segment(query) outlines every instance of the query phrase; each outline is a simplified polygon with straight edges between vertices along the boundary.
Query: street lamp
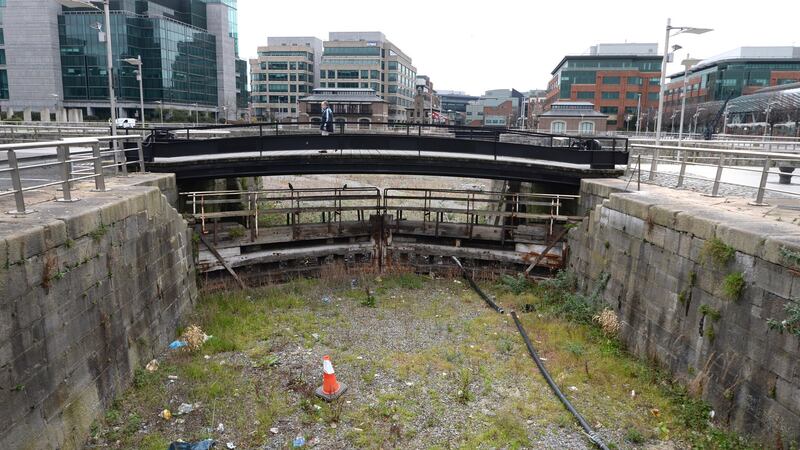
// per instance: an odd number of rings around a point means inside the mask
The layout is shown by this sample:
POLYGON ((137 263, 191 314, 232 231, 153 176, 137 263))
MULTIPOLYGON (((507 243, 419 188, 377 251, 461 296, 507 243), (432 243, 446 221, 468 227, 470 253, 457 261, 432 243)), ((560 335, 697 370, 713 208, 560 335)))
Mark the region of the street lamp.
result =
POLYGON ((764 129, 763 140, 766 141, 768 128, 770 127, 769 122, 769 118, 773 105, 775 105, 778 103, 773 101, 774 102, 769 102, 767 105, 766 112, 764 129))
POLYGON ((141 126, 144 127, 145 123, 144 99, 143 94, 143 65, 141 55, 138 55, 137 58, 128 58, 123 60, 123 61, 136 67, 137 67, 136 73, 139 84, 140 98, 141 120, 141 126))
MULTIPOLYGON (((99 25, 97 27, 101 34, 101 40, 105 36, 107 63, 107 68, 110 108, 111 124, 112 137, 117 135, 116 124, 116 102, 113 84, 113 65, 112 46, 110 28, 110 0, 102 0, 105 26, 106 31, 104 36, 99 25)), ((102 10, 93 4, 93 0, 54 0, 58 3, 67 8, 91 8, 100 11, 102 10)), ((116 139, 112 144, 116 147, 116 139)), ((95 1, 100 3, 100 0, 95 1)))
POLYGON ((636 130, 636 134, 638 137, 640 130, 640 122, 641 102, 641 93, 637 93, 637 111, 636 130))
POLYGON ((697 64, 700 60, 696 59, 691 59, 687 53, 687 58, 680 63, 684 66, 684 74, 683 86, 681 96, 682 97, 681 104, 681 117, 679 129, 678 146, 682 146, 681 140, 682 140, 685 111, 688 83, 689 73, 689 69, 693 66, 697 64))
POLYGON ((160 117, 160 122, 163 126, 164 121, 163 116, 163 102, 162 100, 158 100, 154 102, 159 105, 160 117))
MULTIPOLYGON (((54 107, 55 109, 54 113, 55 115, 55 121, 57 122, 59 121, 58 106, 59 99, 60 95, 56 93, 50 93, 51 97, 54 97, 55 103, 54 107)), ((47 120, 49 121, 50 119, 48 116, 47 120)))
POLYGON ((678 30, 672 36, 683 33, 696 34, 703 34, 714 30, 713 29, 690 27, 675 27, 671 25, 671 19, 668 18, 666 27, 664 51, 661 70, 659 98, 656 131, 656 145, 660 145, 663 110, 665 91, 665 83, 666 71, 669 58, 669 40, 671 36, 671 30, 678 30))
POLYGON ((671 116, 671 124, 670 133, 672 133, 674 138, 674 119, 676 118, 677 112, 678 111, 673 111, 672 115, 671 116))
POLYGON ((696 134, 697 127, 699 115, 701 111, 705 111, 706 109, 701 107, 699 108, 698 108, 693 116, 694 120, 694 125, 693 134, 696 134))

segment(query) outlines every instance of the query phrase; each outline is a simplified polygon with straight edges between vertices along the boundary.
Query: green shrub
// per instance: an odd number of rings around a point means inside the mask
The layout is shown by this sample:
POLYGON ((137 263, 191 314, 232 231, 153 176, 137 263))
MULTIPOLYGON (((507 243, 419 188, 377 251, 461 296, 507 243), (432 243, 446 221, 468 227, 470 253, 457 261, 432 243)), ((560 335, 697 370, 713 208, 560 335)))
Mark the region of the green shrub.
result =
POLYGON ((511 292, 518 295, 524 292, 529 289, 531 285, 528 279, 522 273, 515 277, 505 274, 501 276, 501 280, 504 286, 511 292))
POLYGON ((706 242, 701 250, 700 256, 702 261, 707 262, 711 262, 719 268, 723 267, 731 261, 735 254, 735 249, 721 241, 720 238, 714 238, 706 241, 706 242))
POLYGON ((784 310, 786 314, 786 319, 782 320, 779 320, 771 318, 767 321, 769 328, 781 332, 779 333, 787 332, 800 338, 800 303, 796 300, 788 300, 784 307, 784 310))
POLYGON ((745 281, 742 272, 735 272, 727 275, 723 281, 722 288, 723 295, 730 300, 739 300, 745 286, 745 281))

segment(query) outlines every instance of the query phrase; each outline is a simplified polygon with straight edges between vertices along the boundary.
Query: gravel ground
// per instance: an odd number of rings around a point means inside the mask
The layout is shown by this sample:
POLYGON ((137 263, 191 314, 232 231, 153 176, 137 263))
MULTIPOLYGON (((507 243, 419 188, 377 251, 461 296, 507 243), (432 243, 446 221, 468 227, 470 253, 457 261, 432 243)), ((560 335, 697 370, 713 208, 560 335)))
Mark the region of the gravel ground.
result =
MULTIPOLYGON (((221 449, 229 442, 237 448, 288 449, 297 437, 304 437, 307 447, 330 449, 375 448, 432 449, 461 448, 574 449, 593 448, 536 370, 509 316, 495 313, 461 280, 446 279, 432 280, 414 275, 388 276, 356 275, 355 285, 347 274, 244 293, 216 294, 201 301, 195 320, 215 337, 197 353, 171 352, 159 357, 160 368, 154 372, 138 371, 133 388, 115 403, 86 445, 91 448, 165 449, 173 440, 215 439, 221 449), (321 383, 322 356, 331 355, 338 379, 350 388, 339 400, 329 404, 315 397, 314 391, 321 383), (375 307, 365 306, 365 285, 376 299, 375 307), (193 404, 194 411, 176 416, 182 403, 193 404), (164 408, 173 413, 171 421, 158 416, 164 408), (228 342, 236 342, 236 350, 228 350, 228 342)), ((637 419, 654 404, 641 380, 632 378, 614 379, 595 386, 606 376, 583 380, 583 367, 559 340, 578 340, 581 332, 566 330, 566 336, 557 337, 532 324, 535 316, 523 314, 532 340, 556 371, 552 375, 605 440, 620 448, 676 449, 671 443, 659 440, 648 420, 637 419), (625 439, 633 422, 645 435, 643 443, 632 447, 625 439), (614 397, 612 414, 597 414, 597 402, 614 397), (643 393, 634 400, 617 397, 633 388, 643 393)), ((597 352, 584 346, 582 352, 597 352)))
MULTIPOLYGON (((729 184, 724 182, 720 184, 718 195, 722 197, 741 197, 754 199, 757 192, 757 188, 729 184)), ((713 180, 709 180, 684 178, 683 186, 679 189, 706 194, 711 194, 713 187, 713 180)), ((647 179, 648 174, 643 172, 641 182, 643 185, 652 184, 664 187, 675 188, 678 181, 678 176, 673 174, 659 173, 656 175, 655 179, 651 181, 647 179)), ((765 198, 779 199, 796 198, 782 193, 766 191, 765 198)), ((635 189, 637 183, 636 174, 634 173, 632 178, 630 174, 620 178, 627 182, 630 180, 630 186, 635 189)))

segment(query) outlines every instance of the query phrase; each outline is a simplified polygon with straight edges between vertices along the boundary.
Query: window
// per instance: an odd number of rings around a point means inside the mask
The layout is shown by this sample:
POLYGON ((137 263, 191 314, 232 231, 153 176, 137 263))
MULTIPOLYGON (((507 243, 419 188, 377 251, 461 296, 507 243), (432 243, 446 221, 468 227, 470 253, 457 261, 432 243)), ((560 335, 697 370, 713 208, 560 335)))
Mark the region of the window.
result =
POLYGON ((288 92, 288 84, 269 84, 269 91, 272 92, 288 92))
POLYGON ((603 77, 603 84, 620 84, 620 77, 618 76, 607 76, 603 77))
POLYGON ((370 73, 370 79, 379 79, 380 75, 378 70, 371 70, 370 73))
POLYGON ((581 121, 579 127, 579 132, 582 134, 589 134, 594 133, 594 122, 588 121, 581 121))
POLYGON ((619 99, 619 92, 602 92, 602 99, 619 99))
POLYGON ((558 134, 562 134, 566 132, 566 122, 562 121, 553 121, 551 124, 550 132, 558 134))
POLYGON ((391 82, 397 82, 398 80, 398 74, 395 72, 390 72, 388 75, 388 81, 391 82))
POLYGON ((381 49, 377 47, 325 47, 323 55, 328 56, 336 55, 343 56, 379 56, 381 53, 381 49))
POLYGON ((640 93, 634 92, 626 92, 626 99, 631 100, 638 100, 639 94, 640 93))
POLYGON ((326 79, 326 71, 322 70, 320 70, 320 79, 326 79))
POLYGON ((357 88, 359 87, 359 83, 355 82, 346 82, 342 83, 338 83, 338 87, 341 88, 357 88))
POLYGON ((398 70, 398 62, 396 61, 389 61, 388 64, 388 70, 398 70))
POLYGON ((284 62, 269 62, 268 65, 268 69, 271 70, 288 70, 288 63, 284 62))
POLYGON ((606 106, 600 108, 600 112, 604 113, 605 114, 618 114, 618 107, 610 107, 606 106))
POLYGON ((628 84, 637 85, 642 85, 643 83, 643 79, 640 77, 627 77, 627 82, 628 84))
POLYGON ((359 71, 357 70, 338 70, 337 73, 337 78, 342 79, 358 79, 359 77, 359 71))
POLYGON ((594 92, 577 92, 577 98, 580 99, 594 99, 594 92))
POLYGON ((367 70, 361 70, 360 73, 360 77, 363 79, 368 79, 369 77, 369 71, 367 70))
POLYGON ((399 88, 395 85, 389 85, 388 88, 388 93, 397 93, 397 88, 399 88))
POLYGON ((659 93, 657 92, 652 92, 647 94, 649 95, 647 96, 648 100, 655 101, 657 101, 659 98, 659 93))
POLYGON ((649 84, 652 85, 660 85, 660 79, 658 78, 650 78, 649 80, 649 84))
POLYGON ((268 80, 271 81, 287 81, 288 77, 288 74, 284 73, 270 73, 268 76, 268 80))
POLYGON ((333 70, 328 70, 327 73, 327 78, 331 79, 335 79, 336 77, 335 71, 333 70))

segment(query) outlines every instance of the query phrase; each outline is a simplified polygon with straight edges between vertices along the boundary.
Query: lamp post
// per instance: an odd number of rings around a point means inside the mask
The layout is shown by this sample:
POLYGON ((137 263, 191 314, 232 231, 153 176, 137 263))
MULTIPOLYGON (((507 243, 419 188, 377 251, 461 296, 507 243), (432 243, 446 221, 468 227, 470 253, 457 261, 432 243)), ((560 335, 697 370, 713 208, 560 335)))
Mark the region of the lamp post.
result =
POLYGON ((694 120, 694 128, 692 134, 696 134, 697 127, 699 115, 701 111, 705 111, 706 109, 701 107, 699 108, 698 108, 693 116, 694 120))
POLYGON ((706 28, 684 27, 676 27, 671 25, 671 19, 668 17, 666 27, 664 51, 661 70, 658 109, 656 131, 656 145, 660 145, 663 110, 665 91, 665 81, 667 65, 669 61, 669 41, 672 30, 678 30, 672 36, 683 33, 698 34, 703 34, 713 30, 706 28))
POLYGON ((640 131, 640 123, 641 103, 641 93, 637 93, 637 109, 636 130, 637 137, 640 131))
POLYGON ((675 112, 674 110, 671 116, 671 122, 670 133, 674 135, 674 120, 677 114, 676 110, 675 112))
MULTIPOLYGON (((101 41, 105 36, 107 63, 107 68, 110 108, 111 126, 112 137, 117 135, 116 124, 116 102, 113 84, 113 61, 110 22, 110 0, 102 0, 105 26, 105 33, 100 32, 101 41)), ((102 10, 93 4, 93 0, 54 0, 63 6, 70 8, 91 8, 100 11, 102 10)), ((116 140, 112 143, 116 147, 116 140)), ((99 2, 99 0, 94 1, 99 2)))
MULTIPOLYGON (((56 93, 50 93, 51 97, 54 97, 55 104, 54 107, 55 121, 57 122, 59 121, 58 106, 60 95, 56 93)), ((47 117, 48 121, 50 120, 49 116, 48 118, 47 117)))
POLYGON ((141 126, 144 127, 145 123, 144 99, 143 92, 143 65, 141 55, 138 55, 137 58, 128 58, 123 60, 123 61, 136 67, 137 67, 136 72, 137 78, 139 85, 140 101, 141 119, 141 126))
POLYGON ((686 101, 688 84, 689 70, 690 68, 699 62, 699 60, 689 58, 689 55, 687 53, 687 58, 681 63, 684 67, 684 75, 683 86, 681 96, 682 97, 681 104, 681 117, 679 129, 678 146, 682 146, 681 139, 682 141, 686 101))
POLYGON ((158 100, 154 102, 159 105, 160 119, 160 123, 162 124, 164 123, 163 116, 163 102, 162 100, 158 100))

